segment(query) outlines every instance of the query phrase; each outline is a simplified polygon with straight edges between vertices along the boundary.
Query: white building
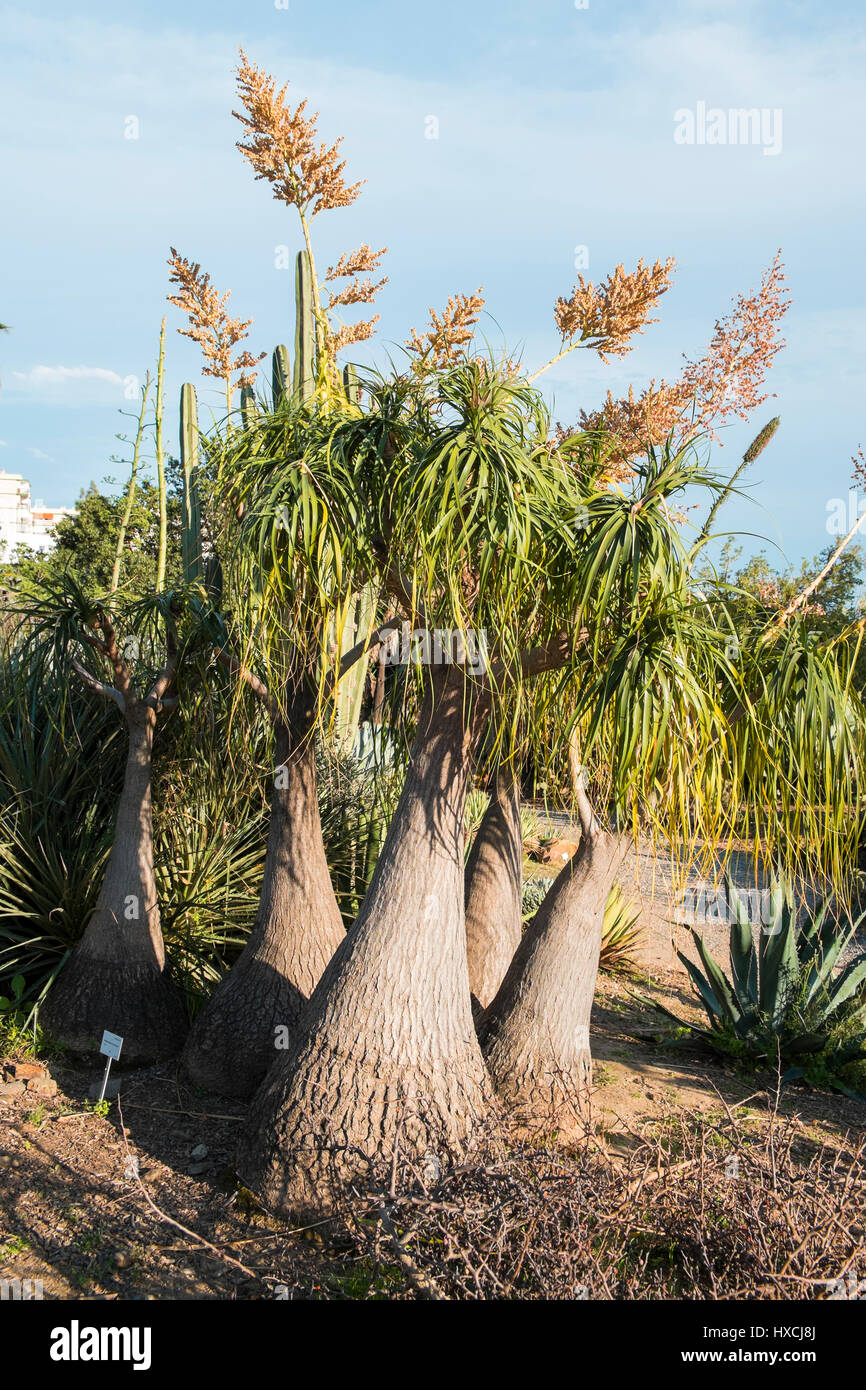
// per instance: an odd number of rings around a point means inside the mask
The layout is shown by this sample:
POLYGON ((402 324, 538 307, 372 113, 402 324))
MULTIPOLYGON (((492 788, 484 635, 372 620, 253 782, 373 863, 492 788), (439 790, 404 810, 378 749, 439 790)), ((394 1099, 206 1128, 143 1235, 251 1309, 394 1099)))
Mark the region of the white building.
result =
POLYGON ((46 507, 42 500, 31 501, 30 484, 23 476, 0 469, 0 561, 13 561, 19 545, 40 553, 48 552, 54 545, 54 528, 63 516, 75 516, 75 509, 62 507, 46 507))

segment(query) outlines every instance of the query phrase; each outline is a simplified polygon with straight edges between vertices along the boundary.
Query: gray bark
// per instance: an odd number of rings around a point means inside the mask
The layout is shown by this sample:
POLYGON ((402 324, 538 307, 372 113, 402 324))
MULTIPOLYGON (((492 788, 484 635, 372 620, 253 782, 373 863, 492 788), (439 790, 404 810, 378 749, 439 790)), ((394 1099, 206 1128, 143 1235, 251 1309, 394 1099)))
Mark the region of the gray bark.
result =
POLYGON ((485 1056, 498 1093, 520 1119, 548 1123, 565 1135, 578 1129, 581 1104, 591 1080, 589 1025, 597 974, 605 904, 626 849, 626 839, 596 828, 584 835, 576 855, 564 866, 524 936, 495 999, 481 1020, 480 1033, 485 1056))
POLYGON ((465 683, 451 667, 443 680, 439 672, 421 718, 406 782, 359 918, 333 958, 306 1009, 296 1046, 275 1063, 253 1103, 238 1162, 239 1175, 272 1211, 304 1215, 328 1210, 333 1200, 332 1181, 366 1175, 371 1165, 390 1163, 396 1147, 401 1157, 416 1161, 433 1152, 444 1166, 463 1155, 494 1099, 473 1026, 466 964, 463 889, 463 819, 470 774, 471 719, 467 713, 465 683))
POLYGON ((96 1051, 105 1028, 124 1037, 121 1061, 141 1062, 174 1056, 181 1046, 188 1026, 181 996, 164 972, 165 956, 153 868, 151 776, 155 712, 139 701, 129 702, 124 715, 129 733, 129 747, 123 786, 118 807, 114 839, 98 901, 80 941, 57 978, 43 1006, 40 1020, 47 1030, 75 1052, 96 1051))
POLYGON ((314 727, 310 708, 297 710, 291 733, 282 721, 276 726, 276 765, 264 875, 256 922, 244 951, 196 1018, 181 1060, 184 1072, 191 1081, 210 1090, 238 1097, 251 1096, 296 1028, 300 1012, 345 934, 325 857, 317 793, 314 727))
POLYGON ((519 781, 510 773, 501 769, 497 774, 492 796, 470 851, 465 874, 465 906, 467 953, 470 989, 476 1011, 487 1007, 495 996, 521 939, 522 927, 522 843, 519 781))

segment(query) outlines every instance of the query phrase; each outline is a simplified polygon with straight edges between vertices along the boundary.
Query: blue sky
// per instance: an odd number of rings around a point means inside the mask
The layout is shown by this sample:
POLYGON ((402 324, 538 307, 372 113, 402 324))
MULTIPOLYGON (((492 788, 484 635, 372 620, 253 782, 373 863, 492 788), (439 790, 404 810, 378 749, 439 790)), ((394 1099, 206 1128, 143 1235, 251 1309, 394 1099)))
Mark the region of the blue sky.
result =
POLYGON ((250 343, 257 351, 291 339, 292 274, 275 268, 276 246, 298 247, 294 213, 273 202, 237 154, 233 72, 238 44, 319 110, 323 137, 344 136, 348 175, 368 181, 357 204, 317 220, 319 256, 326 261, 363 242, 389 246, 380 330, 366 357, 380 360, 451 293, 485 287, 487 337, 539 366, 557 349, 551 306, 573 286, 575 246, 589 248, 589 277, 601 279, 618 263, 675 255, 678 272, 655 323, 628 357, 605 366, 588 353, 574 353, 545 379, 556 418, 566 423, 605 395, 678 373, 682 354, 698 355, 735 293, 757 286, 762 270, 781 246, 794 302, 784 327, 788 343, 769 379, 777 398, 726 431, 713 462, 730 470, 759 425, 778 411, 783 428, 750 477, 755 503, 732 503, 728 524, 767 535, 794 562, 827 544, 827 502, 848 493, 852 453, 866 438, 866 283, 863 252, 866 19, 860 3, 682 0, 661 5, 625 0, 569 0, 328 3, 324 0, 225 0, 67 5, 48 0, 38 10, 0 6, 0 95, 4 204, 0 319, 14 330, 0 337, 0 467, 30 476, 35 497, 69 505, 91 478, 124 474, 117 433, 131 428, 122 382, 153 365, 162 313, 169 319, 167 433, 173 441, 179 384, 195 379, 202 402, 219 408, 217 391, 199 380, 198 349, 177 334, 180 313, 165 303, 168 246, 200 262, 231 295, 232 312, 255 320, 250 343), (682 146, 673 140, 675 110, 709 106, 782 109, 782 153, 767 157, 760 146, 682 146), (439 118, 439 139, 424 139, 429 115, 439 118), (139 139, 123 138, 131 114, 139 118, 139 139))

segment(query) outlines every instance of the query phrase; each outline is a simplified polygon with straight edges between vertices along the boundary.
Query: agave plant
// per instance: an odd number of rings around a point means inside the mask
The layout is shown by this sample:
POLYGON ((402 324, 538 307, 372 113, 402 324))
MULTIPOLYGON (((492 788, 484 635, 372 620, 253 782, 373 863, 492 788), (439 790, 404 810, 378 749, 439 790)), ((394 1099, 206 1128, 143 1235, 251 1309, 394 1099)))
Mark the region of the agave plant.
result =
POLYGON ((769 921, 763 923, 756 946, 748 909, 728 874, 727 893, 731 917, 729 978, 709 952, 700 934, 691 930, 704 971, 682 953, 678 952, 707 1015, 710 1028, 693 1026, 660 1005, 655 1006, 717 1051, 756 1062, 780 1060, 788 1065, 782 1080, 818 1081, 862 1100, 839 1076, 840 1068, 866 1059, 866 1031, 857 1031, 866 1010, 866 952, 859 955, 837 975, 836 964, 856 933, 864 915, 845 926, 838 921, 828 901, 816 905, 800 924, 790 887, 777 879, 769 896, 769 921))
POLYGON ((552 884, 552 878, 531 876, 524 879, 522 887, 522 914, 524 926, 532 919, 543 901, 552 884))

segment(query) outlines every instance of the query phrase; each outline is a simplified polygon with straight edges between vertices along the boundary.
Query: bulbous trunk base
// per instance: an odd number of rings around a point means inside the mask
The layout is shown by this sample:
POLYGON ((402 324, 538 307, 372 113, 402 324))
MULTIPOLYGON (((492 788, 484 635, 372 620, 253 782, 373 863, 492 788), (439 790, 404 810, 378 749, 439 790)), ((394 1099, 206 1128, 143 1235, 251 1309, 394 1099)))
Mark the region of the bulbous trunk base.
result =
POLYGON ((500 1099, 508 1105, 516 1121, 557 1130, 560 1138, 572 1139, 583 1133, 586 1105, 592 1080, 589 1028, 600 951, 605 904, 626 849, 625 838, 601 831, 584 837, 575 858, 564 867, 525 934, 495 1000, 483 1016, 479 1028, 484 1053, 500 1099))
POLYGON ((474 1017, 479 1018, 495 997, 522 937, 522 845, 519 784, 514 776, 500 771, 497 776, 492 796, 469 855, 465 875, 465 910, 468 970, 474 1017))
POLYGON ((239 1175, 269 1210, 287 1218, 312 1221, 335 1210, 344 1184, 386 1182, 392 1160, 420 1165, 432 1158, 442 1171, 464 1159, 481 1125, 490 1117, 495 1102, 492 1087, 474 1040, 456 1058, 419 1060, 409 1067, 327 1045, 321 1036, 311 1040, 296 1057, 289 1054, 272 1069, 254 1101, 237 1161, 239 1175))
POLYGON ((281 723, 276 728, 276 779, 272 797, 268 844, 257 922, 243 952, 196 1018, 182 1058, 182 1071, 195 1085, 239 1099, 252 1096, 282 1048, 288 1047, 303 1007, 345 935, 325 856, 318 803, 315 751, 310 708, 306 705, 296 717, 291 740, 287 726, 281 723))
POLYGON ((55 982, 40 1012, 40 1024, 59 1041, 75 1053, 97 1052, 105 1029, 123 1037, 122 1062, 142 1064, 171 1058, 181 1050, 188 1028, 188 1020, 181 995, 173 983, 156 964, 120 963, 94 958, 79 948, 72 955, 55 982))
POLYGON ((123 787, 119 798, 114 837, 99 898, 82 937, 52 987, 40 1013, 40 1021, 60 1041, 75 1052, 97 1051, 105 1029, 123 1037, 122 1062, 144 1063, 172 1057, 179 1051, 189 1026, 181 994, 163 972, 165 956, 153 870, 151 790, 151 755, 156 716, 152 708, 129 696, 125 711, 129 744, 123 787))
POLYGON ((233 1098, 248 1099, 255 1093, 277 1056, 284 1037, 293 1035, 305 997, 291 981, 253 955, 239 959, 195 1020, 182 1056, 182 1074, 194 1085, 233 1098))
POLYGON ((463 866, 463 822, 473 728, 464 677, 446 671, 431 681, 404 787, 360 915, 330 963, 303 1013, 295 1046, 275 1063, 254 1100, 238 1161, 239 1174, 270 1210, 308 1218, 332 1209, 341 1183, 382 1179, 394 1161, 422 1162, 431 1154, 443 1169, 463 1158, 474 1134, 492 1110, 493 1092, 473 1027, 466 961, 463 866))

